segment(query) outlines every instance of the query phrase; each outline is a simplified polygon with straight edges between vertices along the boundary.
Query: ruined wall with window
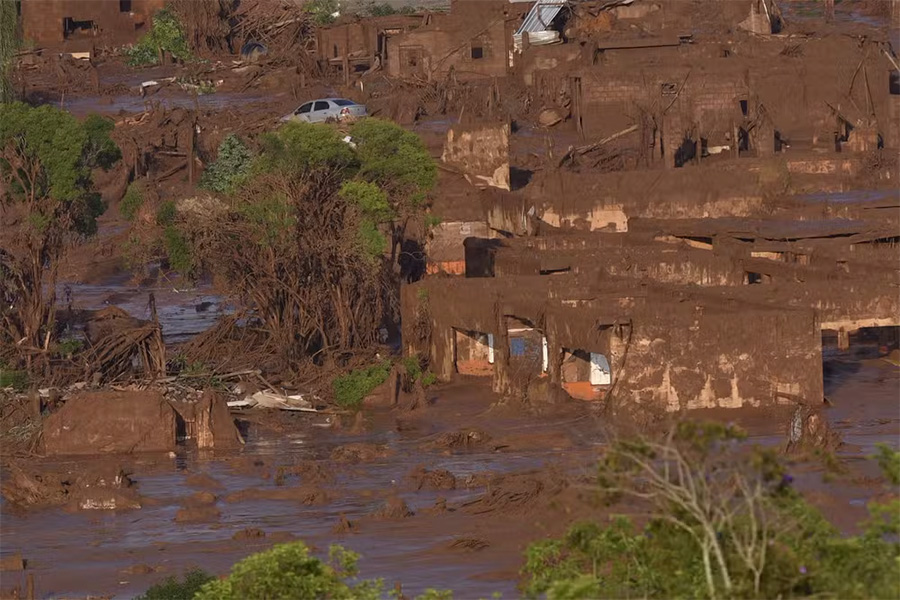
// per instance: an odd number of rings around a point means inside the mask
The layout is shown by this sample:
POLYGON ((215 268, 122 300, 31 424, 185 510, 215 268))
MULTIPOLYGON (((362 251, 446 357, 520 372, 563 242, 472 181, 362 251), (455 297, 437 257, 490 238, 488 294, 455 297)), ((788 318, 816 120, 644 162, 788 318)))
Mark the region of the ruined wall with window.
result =
POLYGON ((419 77, 427 79, 444 76, 451 72, 460 80, 505 76, 508 71, 509 53, 511 45, 511 35, 517 20, 511 17, 508 7, 515 6, 502 2, 474 2, 470 3, 455 3, 450 14, 431 14, 427 25, 392 39, 388 55, 388 74, 398 77, 419 77))
POLYGON ((692 408, 731 408, 799 403, 819 404, 822 400, 821 341, 814 310, 764 307, 714 295, 659 286, 637 287, 627 282, 606 281, 603 287, 565 275, 467 279, 451 278, 427 278, 402 290, 403 336, 406 351, 428 357, 431 369, 444 380, 457 373, 488 375, 496 392, 546 399, 548 389, 565 390, 574 397, 601 401, 624 408, 664 412, 692 408), (415 332, 428 330, 427 340, 415 332))
POLYGON ((322 27, 317 30, 317 47, 319 60, 333 64, 341 64, 345 54, 352 59, 366 59, 366 68, 370 67, 375 58, 379 56, 383 62, 393 44, 392 39, 421 25, 423 21, 422 15, 390 15, 382 17, 368 17, 363 19, 345 20, 327 27, 322 27))
POLYGON ((153 13, 165 6, 165 0, 22 0, 21 5, 22 26, 24 39, 39 45, 67 44, 87 46, 91 43, 123 44, 134 42, 149 29, 153 13))

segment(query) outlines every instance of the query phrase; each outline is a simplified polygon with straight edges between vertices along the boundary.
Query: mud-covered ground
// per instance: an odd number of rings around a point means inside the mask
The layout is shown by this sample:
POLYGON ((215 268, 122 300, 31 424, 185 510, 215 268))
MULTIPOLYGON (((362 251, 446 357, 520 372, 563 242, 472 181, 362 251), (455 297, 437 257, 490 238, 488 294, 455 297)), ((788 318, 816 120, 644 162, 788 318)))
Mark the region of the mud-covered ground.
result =
MULTIPOLYGON (((524 416, 519 407, 498 405, 485 380, 463 378, 431 390, 428 407, 412 412, 366 411, 364 423, 335 430, 323 416, 280 415, 273 419, 243 418, 248 442, 240 452, 205 454, 181 451, 172 456, 127 456, 70 462, 38 460, 35 469, 85 471, 113 461, 132 474, 142 504, 139 510, 66 512, 60 509, 14 511, 3 501, 3 556, 21 553, 35 577, 39 597, 102 595, 130 597, 165 576, 196 567, 223 574, 234 561, 283 540, 302 539, 322 550, 335 542, 362 553, 361 575, 402 583, 405 591, 416 592, 428 587, 451 588, 461 597, 485 597, 496 591, 513 598, 526 544, 542 537, 559 534, 574 520, 628 511, 627 507, 602 508, 589 490, 597 454, 612 427, 602 415, 579 403, 545 416, 524 416)), ((817 459, 792 460, 791 471, 800 489, 846 532, 866 515, 865 503, 885 492, 875 463, 867 459, 877 442, 894 441, 900 424, 897 404, 900 370, 870 345, 859 344, 848 353, 826 349, 826 393, 832 404, 825 415, 844 440, 830 466, 817 459)), ((751 443, 783 447, 790 412, 740 410, 694 416, 727 418, 747 428, 751 443)), ((3 588, 23 583, 22 574, 5 572, 3 588)))

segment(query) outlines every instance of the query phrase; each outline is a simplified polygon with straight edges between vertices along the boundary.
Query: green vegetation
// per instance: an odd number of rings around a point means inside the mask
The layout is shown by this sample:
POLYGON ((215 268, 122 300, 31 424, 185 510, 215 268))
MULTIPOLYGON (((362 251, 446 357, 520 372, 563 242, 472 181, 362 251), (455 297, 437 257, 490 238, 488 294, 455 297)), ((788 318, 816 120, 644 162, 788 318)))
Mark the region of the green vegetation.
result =
POLYGON ((152 586, 142 595, 135 600, 193 600, 204 585, 214 580, 213 576, 201 570, 191 570, 184 574, 182 580, 172 576, 152 586))
POLYGON ((169 200, 162 203, 157 210, 156 217, 156 224, 163 227, 168 227, 174 224, 177 217, 177 210, 174 201, 169 200))
POLYGON ((56 267, 70 244, 96 232, 96 219, 106 208, 99 195, 92 188, 91 169, 97 167, 109 168, 121 155, 108 136, 112 124, 102 118, 90 118, 82 123, 67 112, 49 106, 31 107, 22 103, 0 104, 0 185, 8 214, 20 216, 3 225, 21 242, 14 247, 6 248, 0 259, 0 286, 7 289, 7 300, 0 309, 0 344, 10 344, 16 353, 23 352, 23 362, 34 365, 31 349, 44 347, 47 333, 54 336, 56 267))
POLYGON ((193 259, 192 252, 187 242, 181 232, 173 225, 168 225, 163 231, 163 241, 165 253, 167 257, 169 265, 172 269, 184 275, 188 275, 192 272, 194 264, 193 259))
POLYGON ((123 217, 129 221, 134 221, 144 202, 143 186, 142 182, 135 181, 130 183, 119 205, 119 209, 123 217))
POLYGON ((18 391, 24 391, 28 385, 28 373, 22 370, 14 370, 3 367, 0 367, 0 389, 7 388, 12 388, 18 391))
POLYGON ((65 358, 69 358, 81 351, 84 345, 83 340, 72 338, 69 338, 58 341, 56 349, 57 354, 65 358))
MULTIPOLYGON (((343 408, 354 409, 359 408, 365 398, 378 386, 386 381, 395 362, 386 360, 381 363, 364 368, 355 370, 335 378, 332 383, 334 393, 337 404, 343 408)), ((435 384, 438 380, 435 374, 422 368, 421 359, 416 356, 401 359, 396 363, 403 367, 409 377, 410 382, 418 381, 425 387, 435 384)))
POLYGON ((346 409, 355 409, 360 407, 365 397, 369 395, 375 388, 385 382, 390 373, 392 366, 391 361, 386 361, 363 369, 354 370, 344 375, 336 377, 332 383, 335 399, 338 405, 346 409))
POLYGON ((190 50, 185 36, 184 29, 175 12, 168 9, 162 9, 153 16, 151 30, 141 38, 137 44, 126 51, 129 65, 134 66, 145 66, 159 64, 164 53, 168 52, 177 60, 183 61, 191 59, 190 50))
POLYGON ((18 32, 18 19, 16 2, 2 1, 0 5, 0 102, 10 102, 13 98, 13 91, 8 78, 9 70, 20 42, 18 32))
POLYGON ((191 218, 158 215, 159 239, 143 242, 150 255, 163 253, 172 267, 187 274, 209 273, 236 291, 234 300, 250 310, 252 326, 267 333, 255 339, 275 355, 294 362, 315 355, 326 362, 338 354, 374 345, 386 311, 397 303, 400 246, 408 220, 422 216, 427 195, 437 172, 431 157, 416 136, 387 121, 366 119, 353 124, 355 147, 343 141, 344 133, 327 124, 289 123, 259 137, 259 154, 254 154, 237 136, 228 136, 220 146, 218 160, 207 168, 201 183, 224 196, 207 210, 191 213, 191 218))
POLYGON ((890 484, 894 486, 900 486, 900 451, 895 450, 885 443, 880 443, 875 445, 877 451, 874 457, 890 484))
POLYGON ((773 453, 756 449, 750 455, 737 442, 745 437, 738 429, 715 424, 682 424, 664 441, 619 441, 610 448, 600 467, 599 489, 611 500, 637 497, 649 503, 650 520, 641 528, 621 516, 603 524, 583 523, 572 527, 565 537, 531 544, 526 555, 524 590, 529 597, 567 598, 671 597, 738 598, 786 597, 881 598, 896 597, 900 580, 900 504, 870 507, 873 515, 861 536, 844 537, 790 487, 791 480, 773 453))
POLYGON ((305 10, 311 15, 314 22, 319 25, 326 25, 334 22, 335 18, 333 15, 339 10, 339 5, 338 0, 308 0, 304 6, 305 10))
MULTIPOLYGON (((367 580, 358 578, 358 554, 336 545, 330 546, 328 560, 324 561, 312 555, 303 541, 277 545, 266 551, 251 555, 235 564, 226 578, 218 579, 200 570, 189 571, 181 580, 171 577, 152 587, 137 600, 221 600, 274 599, 378 600, 396 597, 394 592, 386 593, 381 579, 367 580)), ((452 592, 432 588, 417 596, 415 600, 453 600, 452 592)))
POLYGON ((215 192, 227 194, 233 192, 238 185, 248 177, 254 154, 236 134, 229 134, 218 147, 217 159, 206 168, 200 180, 200 186, 215 192))
POLYGON ((425 225, 427 229, 431 229, 438 226, 442 223, 441 217, 430 213, 425 216, 425 225))
POLYGON ((339 546, 331 546, 327 563, 311 555, 308 547, 302 541, 278 545, 267 551, 252 555, 234 565, 228 577, 206 583, 195 597, 196 600, 242 600, 252 598, 325 598, 332 600, 377 600, 382 597, 382 582, 378 580, 353 581, 357 572, 358 555, 339 546))
POLYGON ((419 381, 425 387, 429 387, 437 382, 437 378, 435 374, 422 368, 422 359, 418 356, 410 356, 402 359, 400 363, 405 369, 410 378, 414 382, 419 381))
POLYGON ((92 113, 85 119, 82 125, 87 136, 87 140, 83 152, 84 163, 107 170, 122 158, 121 150, 110 137, 115 127, 112 120, 92 113))
POLYGON ((418 209, 436 182, 437 168, 422 141, 416 134, 406 130, 389 121, 373 118, 368 118, 356 122, 351 129, 351 135, 358 143, 357 152, 360 159, 360 176, 367 181, 375 182, 384 189, 394 198, 395 208, 400 215, 414 209, 418 209))

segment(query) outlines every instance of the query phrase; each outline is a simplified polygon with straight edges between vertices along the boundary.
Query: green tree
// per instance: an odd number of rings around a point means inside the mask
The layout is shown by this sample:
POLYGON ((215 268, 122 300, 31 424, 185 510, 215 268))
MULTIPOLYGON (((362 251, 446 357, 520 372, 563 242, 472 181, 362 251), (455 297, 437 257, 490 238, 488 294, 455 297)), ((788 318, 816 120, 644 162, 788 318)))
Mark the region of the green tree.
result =
POLYGON ((219 146, 216 160, 207 167, 200 180, 200 186, 219 193, 230 193, 248 176, 252 163, 253 153, 236 134, 229 134, 219 146))
POLYGON ((895 598, 900 590, 899 506, 872 506, 872 517, 863 535, 844 537, 796 493, 775 454, 741 447, 742 433, 734 428, 713 424, 682 423, 661 441, 643 439, 614 442, 602 462, 598 488, 609 500, 638 499, 647 503, 649 522, 640 530, 627 520, 618 518, 607 525, 588 523, 574 526, 563 539, 542 541, 529 547, 525 568, 527 595, 546 594, 548 598, 640 597, 657 598, 682 597, 731 598, 793 597, 895 598))
POLYGON ((264 345, 289 362, 314 355, 327 361, 334 355, 372 345, 387 312, 397 305, 398 280, 384 254, 404 236, 398 234, 408 219, 424 213, 434 170, 432 159, 416 137, 394 125, 379 121, 367 126, 355 124, 356 146, 346 143, 337 129, 327 124, 289 123, 260 138, 260 153, 247 164, 244 154, 240 158, 241 177, 220 187, 227 196, 223 209, 187 216, 176 215, 170 227, 181 233, 177 240, 167 227, 163 248, 171 241, 183 241, 188 248, 178 253, 191 261, 176 261, 169 255, 170 264, 186 264, 194 272, 206 271, 229 283, 239 303, 248 309, 264 331, 264 345), (410 160, 385 160, 381 154, 392 152, 410 160))
POLYGON ((302 541, 274 546, 271 550, 252 555, 234 565, 228 577, 205 584, 195 597, 196 600, 242 600, 250 598, 327 598, 331 600, 376 600, 381 598, 382 585, 380 581, 353 581, 357 572, 358 555, 339 546, 331 546, 329 556, 329 562, 325 562, 311 555, 308 547, 302 541))
POLYGON ((428 194, 436 182, 437 172, 436 164, 418 136, 389 121, 372 118, 356 121, 351 130, 351 135, 357 142, 357 152, 360 161, 359 178, 378 185, 386 193, 392 213, 389 220, 391 260, 395 273, 399 272, 398 256, 411 219, 423 214, 428 194))
POLYGON ((169 9, 161 9, 153 16, 151 30, 140 39, 137 44, 125 51, 131 66, 139 66, 152 65, 160 63, 165 52, 171 54, 175 59, 183 61, 190 59, 191 55, 183 27, 177 14, 169 9))
POLYGON ((96 118, 81 122, 67 112, 48 106, 34 108, 21 103, 0 104, 0 174, 5 192, 0 201, 2 248, 0 252, 0 281, 4 296, 0 312, 2 342, 28 354, 45 353, 54 334, 55 308, 55 287, 59 262, 68 246, 96 232, 96 218, 106 209, 101 198, 92 188, 91 169, 100 166, 108 167, 121 155, 108 137, 110 126, 96 118))
POLYGON ((311 15, 314 22, 319 25, 326 25, 334 22, 335 19, 334 14, 338 12, 339 8, 338 0, 308 0, 304 6, 305 10, 311 15))

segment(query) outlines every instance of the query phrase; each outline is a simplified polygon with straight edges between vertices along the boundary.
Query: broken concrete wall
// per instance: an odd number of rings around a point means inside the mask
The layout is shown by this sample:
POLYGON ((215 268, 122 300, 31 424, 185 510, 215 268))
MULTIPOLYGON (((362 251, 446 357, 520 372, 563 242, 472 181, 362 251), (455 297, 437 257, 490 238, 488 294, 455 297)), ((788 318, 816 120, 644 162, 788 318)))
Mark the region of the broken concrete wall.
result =
POLYGON ((496 124, 452 125, 448 131, 442 154, 442 161, 449 166, 462 172, 470 183, 477 187, 493 187, 505 190, 510 190, 509 142, 510 128, 508 123, 496 124))
POLYGON ((426 272, 430 274, 441 273, 457 275, 466 274, 466 256, 464 242, 468 237, 490 237, 490 232, 485 221, 449 221, 440 223, 431 229, 431 237, 426 243, 426 249, 427 261, 426 272))
POLYGON ((65 43, 78 46, 77 50, 88 50, 94 44, 120 44, 133 42, 149 30, 153 13, 165 7, 165 0, 22 0, 21 7, 23 38, 39 45, 55 45, 65 43))

